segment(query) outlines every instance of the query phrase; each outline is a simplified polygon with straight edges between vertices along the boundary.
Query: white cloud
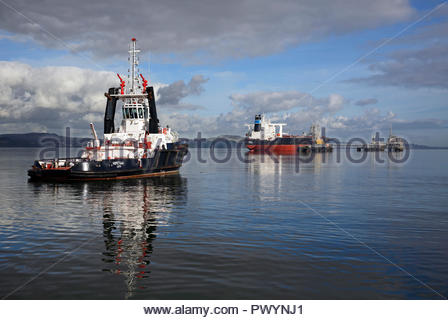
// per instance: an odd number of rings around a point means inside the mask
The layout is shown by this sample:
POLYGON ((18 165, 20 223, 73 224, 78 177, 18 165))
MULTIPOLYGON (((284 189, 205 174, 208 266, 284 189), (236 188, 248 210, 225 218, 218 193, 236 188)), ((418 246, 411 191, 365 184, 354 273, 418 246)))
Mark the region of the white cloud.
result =
POLYGON ((233 94, 229 97, 234 107, 245 109, 254 113, 273 112, 285 111, 297 107, 306 105, 312 97, 304 93, 296 91, 272 92, 261 91, 245 94, 233 94))
POLYGON ((316 98, 307 93, 305 93, 293 90, 294 91, 279 91, 275 92, 269 91, 263 91, 244 94, 232 94, 230 97, 231 102, 234 107, 246 110, 255 113, 277 112, 286 111, 296 108, 314 108, 315 111, 324 112, 334 112, 339 110, 343 107, 345 100, 341 95, 335 94, 331 94, 328 98, 322 99, 316 98))
POLYGON ((280 121, 288 123, 288 130, 297 133, 302 130, 308 128, 312 122, 318 121, 327 115, 331 115, 342 109, 346 103, 346 99, 338 94, 332 94, 325 98, 318 98, 314 97, 309 94, 297 91, 287 91, 267 92, 263 91, 244 94, 233 94, 229 97, 233 108, 228 112, 215 116, 181 115, 179 114, 161 115, 161 122, 170 124, 183 135, 193 137, 199 132, 207 136, 225 134, 235 134, 244 135, 246 129, 245 124, 253 122, 255 114, 262 113, 266 113, 274 121, 280 121))
MULTIPOLYGON (((35 124, 34 128, 39 128, 43 130, 56 130, 68 125, 77 128, 87 128, 89 122, 95 122, 101 128, 104 115, 104 110, 106 101, 104 95, 108 88, 119 85, 115 73, 106 71, 97 71, 73 67, 44 67, 38 68, 22 63, 16 62, 0 61, 0 124, 7 130, 15 129, 23 132, 31 128, 9 126, 5 124, 30 122, 35 124)), ((182 103, 181 99, 191 94, 200 94, 203 89, 201 84, 207 80, 200 76, 194 76, 186 86, 187 90, 182 92, 181 96, 176 96, 172 104, 164 106, 175 110, 195 110, 203 107, 182 103)), ((159 83, 155 83, 156 100, 164 96, 158 93, 160 88, 169 88, 173 85, 159 83)))
POLYGON ((82 120, 86 121, 88 123, 100 123, 102 120, 103 122, 103 115, 98 113, 86 113, 82 118, 82 120))
MULTIPOLYGON (((355 137, 369 138, 372 133, 379 132, 386 134, 392 125, 394 130, 403 131, 410 130, 415 131, 431 129, 442 129, 447 127, 448 121, 437 119, 429 119, 409 120, 401 119, 394 113, 390 111, 385 113, 376 108, 366 109, 359 115, 349 116, 337 115, 334 110, 339 110, 346 100, 338 95, 331 95, 327 98, 313 99, 327 101, 327 104, 311 107, 303 107, 285 112, 266 112, 271 121, 288 123, 284 131, 293 134, 299 134, 303 131, 307 131, 312 123, 318 123, 325 128, 328 136, 343 139, 355 137)), ((168 124, 177 130, 183 137, 195 137, 199 131, 204 136, 214 136, 228 134, 244 136, 246 130, 245 123, 253 123, 255 112, 250 109, 241 108, 237 105, 229 112, 216 116, 204 116, 185 114, 163 114, 160 121, 164 124, 168 124)))
POLYGON ((0 105, 1 114, 5 116, 6 114, 16 119, 25 116, 27 112, 36 107, 78 113, 90 111, 101 111, 104 107, 104 98, 101 94, 107 87, 112 85, 116 82, 114 73, 110 72, 95 71, 87 69, 82 69, 74 67, 52 67, 34 68, 24 63, 0 61, 0 105))

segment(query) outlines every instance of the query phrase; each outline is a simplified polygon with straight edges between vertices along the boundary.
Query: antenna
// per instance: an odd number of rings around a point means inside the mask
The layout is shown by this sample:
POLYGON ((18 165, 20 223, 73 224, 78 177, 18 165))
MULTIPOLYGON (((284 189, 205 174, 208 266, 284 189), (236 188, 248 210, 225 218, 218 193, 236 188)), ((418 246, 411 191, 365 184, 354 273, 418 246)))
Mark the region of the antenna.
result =
POLYGON ((129 72, 130 92, 131 93, 135 93, 136 91, 136 87, 139 83, 138 74, 138 65, 139 63, 138 58, 138 54, 141 50, 136 49, 136 38, 132 38, 131 41, 129 53, 129 61, 130 65, 129 72))

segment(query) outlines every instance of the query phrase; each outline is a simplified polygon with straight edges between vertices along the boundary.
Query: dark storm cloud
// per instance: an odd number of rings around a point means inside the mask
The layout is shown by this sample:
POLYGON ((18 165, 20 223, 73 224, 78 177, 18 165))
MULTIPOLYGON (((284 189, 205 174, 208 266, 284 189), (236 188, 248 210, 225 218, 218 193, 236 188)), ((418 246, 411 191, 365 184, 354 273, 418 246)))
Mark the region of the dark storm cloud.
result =
POLYGON ((355 102, 355 105, 360 106, 364 106, 368 105, 377 104, 378 102, 379 101, 375 98, 369 98, 367 99, 362 99, 355 102))
POLYGON ((159 104, 178 105, 181 99, 186 97, 190 95, 197 95, 201 94, 205 89, 201 86, 209 80, 205 78, 201 75, 194 75, 191 79, 187 84, 182 80, 177 81, 165 87, 161 87, 158 91, 159 98, 158 101, 159 104))
POLYGON ((38 1, 17 0, 10 3, 22 16, 2 4, 0 12, 0 28, 11 33, 28 36, 47 46, 62 46, 59 42, 41 29, 41 27, 56 37, 69 43, 73 51, 88 51, 100 56, 109 56, 122 53, 122 49, 131 37, 136 37, 140 42, 141 48, 156 53, 173 53, 183 55, 200 63, 204 57, 223 58, 265 55, 281 51, 288 47, 331 34, 342 34, 408 19, 413 15, 414 11, 407 0, 360 0, 344 1, 327 0, 305 1, 272 0, 184 1, 172 0, 156 1, 134 0, 113 2, 104 0, 94 1, 87 0, 69 1, 48 0, 44 2, 38 1))

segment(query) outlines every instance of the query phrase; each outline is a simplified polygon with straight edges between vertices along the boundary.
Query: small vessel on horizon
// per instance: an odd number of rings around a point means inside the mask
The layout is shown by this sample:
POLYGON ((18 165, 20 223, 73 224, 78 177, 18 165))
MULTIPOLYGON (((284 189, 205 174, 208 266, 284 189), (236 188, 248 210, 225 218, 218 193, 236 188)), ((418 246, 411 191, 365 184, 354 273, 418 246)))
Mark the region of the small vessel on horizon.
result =
POLYGON ((384 142, 384 138, 380 138, 378 135, 374 135, 371 139, 371 142, 368 144, 363 145, 357 148, 357 151, 385 151, 386 147, 386 143, 384 142))
POLYGON ((129 51, 129 71, 127 81, 123 80, 118 73, 117 75, 120 81, 120 87, 110 88, 105 95, 107 99, 104 121, 104 138, 102 144, 98 137, 94 125, 90 123, 93 139, 88 143, 80 158, 44 159, 36 160, 28 173, 31 180, 50 180, 65 181, 88 180, 107 180, 137 178, 177 173, 188 150, 187 145, 178 142, 178 134, 168 127, 159 127, 153 86, 147 86, 148 82, 138 71, 139 58, 137 54, 141 51, 136 48, 136 39, 132 38, 129 51), (119 128, 115 129, 115 115, 118 101, 122 101, 122 120, 119 128))
POLYGON ((381 151, 396 152, 400 152, 404 150, 405 146, 405 140, 402 138, 392 134, 392 128, 390 128, 390 134, 386 142, 384 138, 380 138, 378 133, 373 136, 372 137, 370 144, 368 144, 357 147, 357 151, 381 151))
POLYGON ((287 125, 284 123, 272 123, 262 114, 260 114, 255 116, 254 124, 245 124, 248 126, 249 130, 246 135, 246 147, 252 152, 269 152, 285 154, 294 154, 300 152, 304 153, 313 151, 314 152, 331 152, 333 148, 328 142, 329 139, 321 134, 321 130, 320 126, 316 124, 312 124, 309 133, 305 133, 301 135, 290 135, 283 132, 283 126, 287 125))
POLYGON ((392 128, 390 128, 390 132, 389 137, 387 141, 386 147, 389 152, 399 152, 404 151, 405 147, 405 142, 403 138, 397 136, 392 134, 392 128))

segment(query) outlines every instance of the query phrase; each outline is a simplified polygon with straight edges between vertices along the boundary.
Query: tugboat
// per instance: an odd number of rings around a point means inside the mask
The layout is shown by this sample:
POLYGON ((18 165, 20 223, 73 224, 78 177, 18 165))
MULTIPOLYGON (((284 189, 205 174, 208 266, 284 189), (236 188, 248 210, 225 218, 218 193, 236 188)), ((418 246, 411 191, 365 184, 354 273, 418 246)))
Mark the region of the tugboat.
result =
POLYGON ((148 82, 138 71, 139 58, 137 54, 141 51, 136 48, 136 39, 132 38, 130 45, 129 56, 130 65, 127 81, 123 80, 118 73, 117 75, 120 81, 120 87, 111 87, 105 95, 107 99, 104 121, 104 135, 103 144, 99 139, 94 126, 91 122, 90 126, 94 139, 88 143, 80 158, 48 159, 36 160, 28 173, 30 180, 56 181, 105 180, 137 178, 177 173, 188 150, 187 145, 178 142, 178 134, 168 127, 159 127, 153 86, 148 86, 148 82), (122 119, 120 127, 116 130, 114 124, 117 101, 122 101, 122 119))
POLYGON ((313 124, 310 129, 310 133, 304 133, 300 136, 287 134, 283 133, 283 126, 287 125, 284 123, 272 123, 261 114, 255 116, 254 124, 246 124, 249 130, 246 136, 246 147, 252 152, 271 152, 281 154, 294 154, 300 152, 305 153, 313 151, 314 152, 332 152, 332 145, 328 143, 329 139, 326 137, 321 136, 320 126, 313 124))

